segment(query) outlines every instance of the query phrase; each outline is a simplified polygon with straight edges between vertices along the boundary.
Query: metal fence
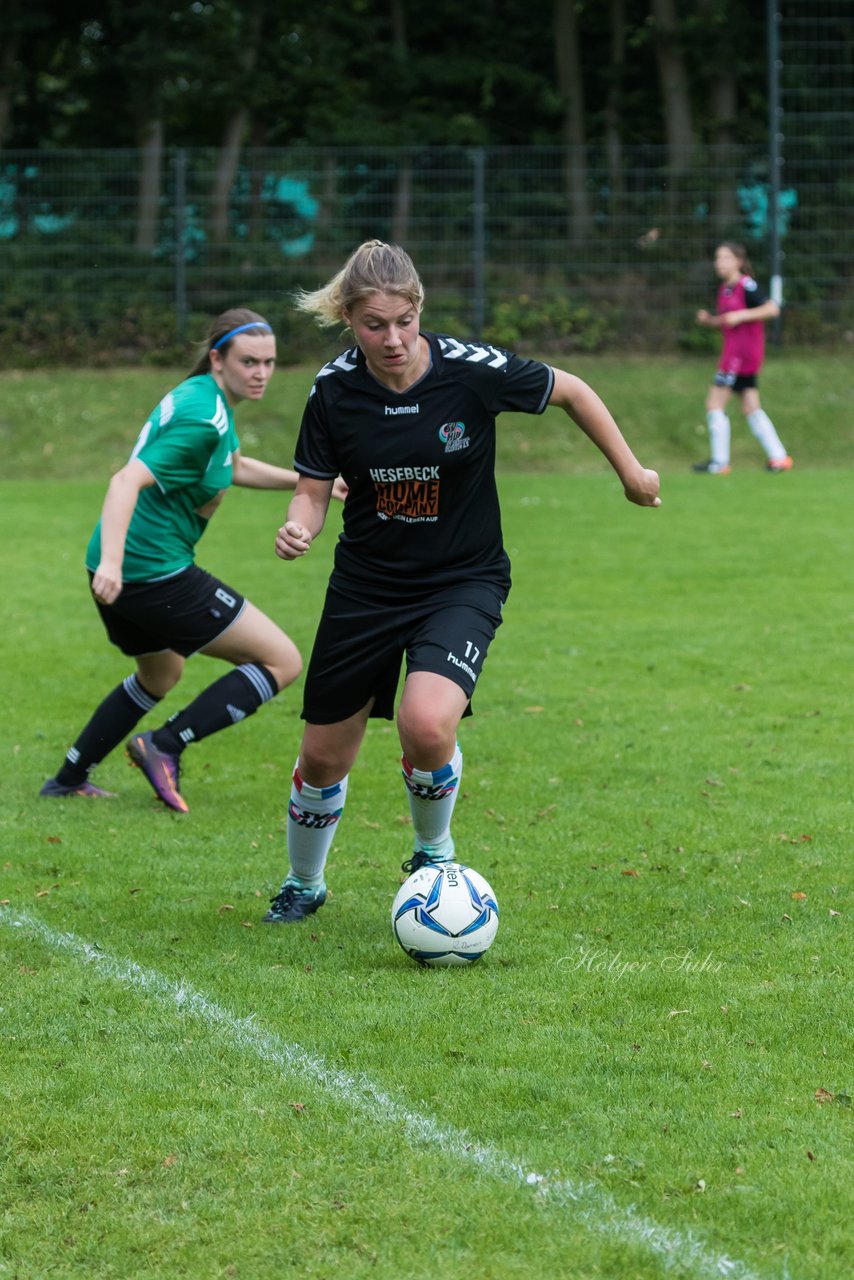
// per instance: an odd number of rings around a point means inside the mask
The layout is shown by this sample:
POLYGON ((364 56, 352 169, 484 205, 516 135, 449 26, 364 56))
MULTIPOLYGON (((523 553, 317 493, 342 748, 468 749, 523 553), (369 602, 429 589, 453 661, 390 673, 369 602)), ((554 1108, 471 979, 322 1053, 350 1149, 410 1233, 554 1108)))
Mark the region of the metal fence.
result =
MULTIPOLYGON (((140 201, 141 152, 114 151, 0 152, 0 273, 4 294, 0 325, 5 362, 41 351, 47 333, 49 358, 74 358, 102 347, 166 351, 196 328, 196 318, 233 305, 254 306, 299 348, 308 332, 289 307, 290 290, 324 283, 361 239, 395 239, 409 249, 428 289, 425 323, 532 350, 662 349, 706 342, 709 336, 693 326, 693 313, 713 297, 712 252, 718 240, 732 237, 746 243, 759 281, 769 284, 769 163, 765 152, 735 145, 677 155, 660 147, 626 148, 617 156, 562 147, 498 148, 302 148, 244 151, 224 195, 219 153, 203 150, 167 151, 148 185, 154 200, 140 201)), ((784 176, 775 195, 785 303, 784 341, 830 343, 854 332, 854 143, 851 130, 817 134, 815 128, 786 147, 784 176)))

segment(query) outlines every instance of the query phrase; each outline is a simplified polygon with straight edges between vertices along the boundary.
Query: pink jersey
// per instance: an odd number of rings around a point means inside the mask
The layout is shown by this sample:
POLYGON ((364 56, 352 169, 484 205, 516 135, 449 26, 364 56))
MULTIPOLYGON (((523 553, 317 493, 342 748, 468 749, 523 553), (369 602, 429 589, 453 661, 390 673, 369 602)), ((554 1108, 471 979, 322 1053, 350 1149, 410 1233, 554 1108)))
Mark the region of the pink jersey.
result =
MULTIPOLYGON (((723 328, 723 347, 718 369, 724 373, 744 376, 755 374, 759 371, 764 357, 764 321, 743 323, 733 328, 723 328)), ((735 284, 721 284, 717 298, 717 314, 761 306, 767 300, 754 279, 745 275, 735 284)))

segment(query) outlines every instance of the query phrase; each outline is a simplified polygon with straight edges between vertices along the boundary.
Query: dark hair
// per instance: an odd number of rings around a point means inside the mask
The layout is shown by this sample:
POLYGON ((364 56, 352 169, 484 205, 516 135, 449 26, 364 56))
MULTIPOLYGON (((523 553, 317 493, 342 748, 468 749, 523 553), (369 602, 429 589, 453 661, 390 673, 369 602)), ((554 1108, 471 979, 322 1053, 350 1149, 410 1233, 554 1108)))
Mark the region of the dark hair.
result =
POLYGON ((310 292, 300 290, 295 293, 295 308, 312 315, 320 325, 329 326, 341 322, 347 323, 346 317, 354 305, 375 293, 385 293, 399 295, 408 301, 418 313, 423 309, 424 290, 411 258, 400 246, 374 239, 363 242, 350 256, 343 268, 320 289, 310 292))
POLYGON ((717 247, 728 249, 736 258, 738 262, 740 270, 746 275, 753 276, 753 269, 748 257, 746 248, 742 244, 732 241, 724 241, 719 243, 717 247))
POLYGON ((198 347, 196 361, 189 375, 191 377, 210 372, 211 368, 210 353, 214 346, 223 355, 227 352, 233 340, 232 332, 238 329, 248 333, 272 332, 272 328, 264 317, 246 308, 232 308, 222 313, 211 322, 207 337, 198 347))

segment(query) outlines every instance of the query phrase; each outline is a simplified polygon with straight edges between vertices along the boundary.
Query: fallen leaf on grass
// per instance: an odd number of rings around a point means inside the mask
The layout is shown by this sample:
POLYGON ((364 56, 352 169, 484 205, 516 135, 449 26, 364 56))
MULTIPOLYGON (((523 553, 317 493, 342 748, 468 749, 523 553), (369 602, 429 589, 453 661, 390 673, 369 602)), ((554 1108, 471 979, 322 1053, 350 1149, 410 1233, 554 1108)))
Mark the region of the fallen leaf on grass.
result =
POLYGON ((306 1104, 299 1102, 292 1101, 287 1104, 296 1112, 300 1113, 304 1112, 306 1108, 306 1104))
POLYGON ((667 1016, 670 1018, 684 1014, 690 1013, 690 1010, 684 1009, 686 1010, 671 1010, 667 1016))
POLYGON ((178 1162, 178 1156, 175 1154, 171 1154, 164 1158, 162 1163, 162 1167, 167 1168, 173 1167, 178 1162))
POLYGON ((634 869, 625 869, 621 871, 622 875, 626 876, 635 877, 639 877, 639 872, 634 869))
POLYGON ((232 911, 235 909, 233 905, 227 903, 221 905, 218 909, 218 914, 221 914, 227 911, 232 911))
POLYGON ((133 887, 128 890, 129 895, 133 895, 137 894, 141 892, 141 887, 133 887))
POLYGON ((834 1097, 833 1093, 823 1088, 820 1088, 815 1091, 815 1100, 820 1104, 828 1103, 833 1101, 834 1097))
POLYGON ((791 923, 792 919, 788 914, 784 913, 783 912, 782 919, 783 921, 791 923))
POLYGON ((51 844, 55 844, 57 845, 62 843, 62 839, 57 836, 46 836, 46 842, 51 844))
POLYGON ((742 1119, 742 1108, 737 1108, 736 1110, 730 1113, 730 1118, 742 1119))
POLYGON ((832 917, 836 917, 840 916, 840 912, 833 909, 829 909, 829 915, 832 917))
POLYGON ((806 1153, 807 1157, 811 1162, 816 1160, 814 1153, 808 1150, 806 1153))
POLYGON ((537 819, 546 818, 550 817, 556 809, 556 804, 551 804, 545 808, 538 810, 536 815, 537 819))
POLYGON ((790 896, 794 900, 799 900, 797 901, 807 900, 807 893, 800 891, 793 891, 790 896))

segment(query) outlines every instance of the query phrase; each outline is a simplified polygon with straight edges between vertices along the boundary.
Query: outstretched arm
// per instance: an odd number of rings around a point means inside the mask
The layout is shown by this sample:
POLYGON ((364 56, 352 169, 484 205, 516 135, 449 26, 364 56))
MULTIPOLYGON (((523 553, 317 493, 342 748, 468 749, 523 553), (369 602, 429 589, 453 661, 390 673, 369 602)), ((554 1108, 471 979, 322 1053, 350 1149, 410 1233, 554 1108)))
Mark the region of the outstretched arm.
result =
MULTIPOLYGON (((296 471, 284 468, 236 452, 232 459, 232 467, 233 483, 239 486, 256 489, 279 490, 295 490, 300 477, 296 471)), ((347 495, 347 486, 340 477, 334 482, 331 496, 342 502, 347 495)))
POLYGON ((559 369, 554 369, 555 381, 549 403, 563 409, 604 455, 613 467, 622 482, 627 499, 641 506, 659 506, 659 475, 653 470, 644 468, 632 452, 610 412, 595 391, 580 379, 559 369))
POLYGON ((277 466, 252 457, 247 457, 238 451, 232 457, 232 478, 235 485, 254 489, 277 490, 295 490, 299 476, 295 471, 277 466))

